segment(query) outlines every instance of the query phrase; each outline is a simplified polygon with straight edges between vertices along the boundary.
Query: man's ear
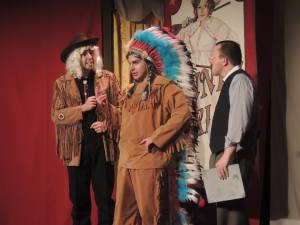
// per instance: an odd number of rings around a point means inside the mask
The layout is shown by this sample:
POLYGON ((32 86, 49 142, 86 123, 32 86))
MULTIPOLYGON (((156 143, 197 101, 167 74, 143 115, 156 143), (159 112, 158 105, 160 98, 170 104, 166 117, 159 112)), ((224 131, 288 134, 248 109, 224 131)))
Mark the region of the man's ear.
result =
POLYGON ((229 64, 229 61, 227 57, 223 57, 223 65, 226 66, 229 64))

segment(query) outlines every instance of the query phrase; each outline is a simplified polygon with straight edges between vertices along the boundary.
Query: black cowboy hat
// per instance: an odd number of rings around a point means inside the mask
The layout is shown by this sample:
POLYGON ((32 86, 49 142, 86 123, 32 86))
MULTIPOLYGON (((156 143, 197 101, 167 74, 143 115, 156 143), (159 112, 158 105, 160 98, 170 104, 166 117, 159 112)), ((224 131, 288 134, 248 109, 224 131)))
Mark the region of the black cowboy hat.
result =
POLYGON ((80 47, 92 45, 96 45, 98 41, 98 38, 89 38, 83 34, 81 33, 77 35, 70 41, 70 42, 68 46, 63 50, 60 56, 60 58, 65 64, 66 60, 73 50, 74 50, 80 47))

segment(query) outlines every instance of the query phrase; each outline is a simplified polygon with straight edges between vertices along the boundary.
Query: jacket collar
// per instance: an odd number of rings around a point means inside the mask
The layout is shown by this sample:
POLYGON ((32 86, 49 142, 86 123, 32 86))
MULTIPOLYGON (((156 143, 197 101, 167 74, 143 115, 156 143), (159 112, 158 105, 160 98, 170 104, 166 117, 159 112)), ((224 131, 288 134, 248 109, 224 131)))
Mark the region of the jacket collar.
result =
POLYGON ((70 73, 66 73, 65 75, 65 79, 68 80, 74 80, 74 78, 70 73))

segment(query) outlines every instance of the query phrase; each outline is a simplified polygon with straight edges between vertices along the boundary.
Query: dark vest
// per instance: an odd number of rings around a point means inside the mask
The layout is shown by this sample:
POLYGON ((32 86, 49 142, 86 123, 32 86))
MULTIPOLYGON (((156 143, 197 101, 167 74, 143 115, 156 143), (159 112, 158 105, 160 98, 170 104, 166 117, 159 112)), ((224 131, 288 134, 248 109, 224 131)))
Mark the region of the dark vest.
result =
POLYGON ((216 106, 212 122, 210 141, 210 147, 212 152, 214 153, 218 153, 224 151, 225 141, 225 137, 227 133, 228 129, 228 125, 230 106, 229 91, 230 85, 234 77, 238 74, 243 74, 251 79, 246 73, 243 69, 239 69, 232 74, 225 80, 216 106))

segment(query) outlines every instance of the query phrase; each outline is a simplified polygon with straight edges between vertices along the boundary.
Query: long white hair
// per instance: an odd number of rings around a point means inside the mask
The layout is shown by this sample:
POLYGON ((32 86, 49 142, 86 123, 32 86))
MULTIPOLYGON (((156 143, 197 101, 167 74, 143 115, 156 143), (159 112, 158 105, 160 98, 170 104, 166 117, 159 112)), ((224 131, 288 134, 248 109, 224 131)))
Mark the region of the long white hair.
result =
POLYGON ((91 50, 93 51, 94 65, 94 69, 93 69, 96 73, 96 74, 102 71, 103 66, 103 62, 101 57, 100 56, 99 50, 98 46, 84 46, 79 48, 78 48, 73 51, 72 52, 68 57, 66 61, 66 71, 71 74, 74 78, 78 78, 80 79, 82 77, 83 73, 80 62, 81 58, 82 53, 87 50, 91 50))

